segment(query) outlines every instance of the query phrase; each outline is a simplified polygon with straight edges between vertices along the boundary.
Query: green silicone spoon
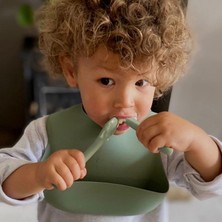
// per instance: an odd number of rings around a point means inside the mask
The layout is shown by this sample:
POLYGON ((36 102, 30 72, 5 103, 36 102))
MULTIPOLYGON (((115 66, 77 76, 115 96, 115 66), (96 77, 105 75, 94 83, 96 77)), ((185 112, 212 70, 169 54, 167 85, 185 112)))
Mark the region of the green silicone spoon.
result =
MULTIPOLYGON (((136 130, 136 129, 140 123, 136 120, 132 118, 128 118, 127 120, 126 118, 126 124, 128 125, 135 130, 136 130)), ((173 153, 173 149, 166 146, 159 148, 160 152, 161 152, 165 154, 170 155, 173 153)))
POLYGON ((94 142, 90 145, 84 153, 85 158, 86 162, 94 155, 107 140, 112 136, 116 129, 118 125, 118 119, 114 117, 108 121, 104 126, 94 142))

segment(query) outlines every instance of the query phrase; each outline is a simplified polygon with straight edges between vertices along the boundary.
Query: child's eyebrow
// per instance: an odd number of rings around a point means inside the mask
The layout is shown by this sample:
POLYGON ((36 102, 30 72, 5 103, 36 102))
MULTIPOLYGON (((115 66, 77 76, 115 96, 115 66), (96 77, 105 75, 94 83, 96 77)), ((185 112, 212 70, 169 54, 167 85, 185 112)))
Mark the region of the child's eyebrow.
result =
POLYGON ((138 73, 138 77, 144 77, 149 78, 150 76, 150 72, 146 71, 147 72, 138 73))
POLYGON ((143 78, 149 82, 149 83, 153 83, 155 77, 154 76, 151 71, 145 71, 147 72, 138 73, 137 77, 138 75, 138 78, 143 78))

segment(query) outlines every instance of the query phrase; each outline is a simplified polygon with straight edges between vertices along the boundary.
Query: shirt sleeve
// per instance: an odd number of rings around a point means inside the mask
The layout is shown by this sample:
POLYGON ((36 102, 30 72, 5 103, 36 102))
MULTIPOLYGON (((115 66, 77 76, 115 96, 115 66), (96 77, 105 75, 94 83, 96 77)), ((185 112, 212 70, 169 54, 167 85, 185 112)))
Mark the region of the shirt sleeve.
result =
MULTIPOLYGON (((192 167, 186 160, 184 157, 183 153, 179 153, 175 151, 174 152, 171 156, 161 155, 162 159, 165 169, 169 181, 174 182, 179 186, 185 188, 193 194, 196 198, 201 199, 205 199, 222 195, 222 173, 211 181, 207 182, 203 180, 203 179, 198 172, 194 169, 192 167)), ((222 153, 222 142, 220 141, 216 138, 212 136, 210 137, 214 140, 218 147, 221 151, 222 153)))
POLYGON ((35 201, 43 199, 43 191, 37 194, 23 200, 16 200, 9 197, 5 194, 2 188, 2 185, 4 181, 10 174, 23 165, 40 161, 42 156, 43 155, 48 142, 46 130, 45 126, 45 122, 47 117, 43 117, 33 121, 29 124, 25 130, 23 135, 21 138, 13 147, 0 149, 0 201, 4 202, 8 204, 15 205, 20 204, 18 205, 28 204, 35 201))

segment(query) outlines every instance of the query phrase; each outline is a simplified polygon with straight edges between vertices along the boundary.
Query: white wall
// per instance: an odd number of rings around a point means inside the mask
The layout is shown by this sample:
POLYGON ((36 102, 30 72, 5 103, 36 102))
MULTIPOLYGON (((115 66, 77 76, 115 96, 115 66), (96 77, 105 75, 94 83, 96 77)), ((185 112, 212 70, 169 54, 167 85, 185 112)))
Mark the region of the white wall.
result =
POLYGON ((222 139, 222 62, 222 0, 189 0, 188 7, 187 17, 194 33, 195 41, 195 53, 186 76, 177 83, 173 89, 170 105, 170 111, 175 113, 200 126, 210 134, 222 139))

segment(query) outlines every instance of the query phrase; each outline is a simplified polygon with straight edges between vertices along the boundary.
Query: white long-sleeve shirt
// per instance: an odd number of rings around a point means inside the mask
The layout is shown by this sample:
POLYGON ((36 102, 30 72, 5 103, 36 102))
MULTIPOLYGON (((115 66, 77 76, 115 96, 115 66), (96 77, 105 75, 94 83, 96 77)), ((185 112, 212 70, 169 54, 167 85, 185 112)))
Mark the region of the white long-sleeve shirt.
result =
MULTIPOLYGON (((48 141, 46 129, 45 125, 47 117, 43 117, 30 123, 26 129, 22 137, 13 148, 8 148, 0 149, 0 201, 13 205, 26 205, 34 202, 39 201, 38 210, 38 220, 41 222, 98 222, 167 222, 168 220, 167 207, 165 201, 152 212, 143 215, 127 216, 111 216, 100 216, 76 214, 65 212, 55 208, 46 202, 44 200, 44 195, 42 191, 31 197, 21 200, 12 199, 6 195, 2 189, 2 183, 11 173, 24 164, 36 162, 40 161, 45 151, 48 141)), ((162 160, 165 171, 169 180, 174 182, 178 185, 187 189, 195 196, 200 199, 204 199, 220 195, 222 195, 222 175, 220 175, 210 182, 206 182, 200 177, 199 173, 194 170, 185 159, 182 153, 175 152, 170 156, 162 154, 161 155, 162 160)), ((213 137, 212 138, 217 144, 222 152, 222 142, 213 137)))

